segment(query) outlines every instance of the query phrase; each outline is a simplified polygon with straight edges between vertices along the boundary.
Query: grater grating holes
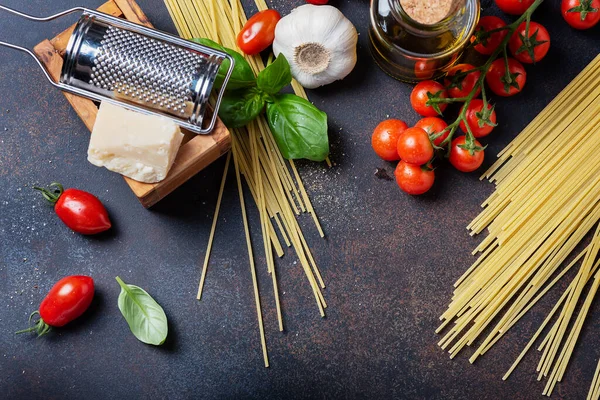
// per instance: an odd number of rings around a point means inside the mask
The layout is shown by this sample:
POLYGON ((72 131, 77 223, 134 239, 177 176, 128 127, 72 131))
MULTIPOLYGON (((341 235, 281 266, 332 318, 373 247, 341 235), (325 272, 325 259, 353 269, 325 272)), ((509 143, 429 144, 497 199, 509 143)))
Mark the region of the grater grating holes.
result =
POLYGON ((188 103, 192 101, 192 91, 193 77, 196 71, 208 62, 204 57, 176 47, 124 30, 110 26, 107 30, 97 56, 94 60, 89 83, 102 89, 115 92, 131 98, 138 102, 146 103, 165 108, 173 112, 182 114, 186 113, 188 103))

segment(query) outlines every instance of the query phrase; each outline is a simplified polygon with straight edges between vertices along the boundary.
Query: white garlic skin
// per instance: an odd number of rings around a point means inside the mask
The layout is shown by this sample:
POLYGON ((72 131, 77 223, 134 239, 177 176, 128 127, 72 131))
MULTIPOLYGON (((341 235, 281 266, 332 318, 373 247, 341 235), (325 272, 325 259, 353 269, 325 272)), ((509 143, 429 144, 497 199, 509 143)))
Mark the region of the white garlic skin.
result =
POLYGON ((317 5, 306 4, 297 8, 280 20, 276 27, 273 48, 276 57, 282 52, 290 64, 292 75, 304 88, 313 89, 343 79, 354 69, 357 61, 357 48, 358 35, 355 27, 337 8, 326 5, 315 6, 317 5), (311 43, 321 44, 329 54, 329 62, 324 70, 316 72, 311 72, 299 65, 296 59, 296 48, 311 43))

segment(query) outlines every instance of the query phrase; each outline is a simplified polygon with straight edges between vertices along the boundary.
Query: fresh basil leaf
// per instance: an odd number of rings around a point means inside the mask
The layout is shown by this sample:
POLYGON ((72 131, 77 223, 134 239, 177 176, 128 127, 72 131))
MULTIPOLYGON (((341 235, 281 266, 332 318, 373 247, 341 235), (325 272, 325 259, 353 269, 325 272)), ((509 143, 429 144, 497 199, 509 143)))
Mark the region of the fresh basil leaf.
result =
POLYGON ((283 53, 280 53, 276 60, 259 73, 257 80, 258 87, 263 91, 269 94, 274 95, 280 92, 283 88, 291 83, 292 77, 290 66, 283 53))
POLYGON ((265 102, 264 94, 255 88, 250 89, 243 89, 231 92, 227 92, 224 96, 220 106, 218 114, 221 119, 228 128, 237 128, 245 126, 252 121, 261 113, 264 108, 265 102))
MULTIPOLYGON (((235 62, 234 68, 227 85, 227 90, 234 90, 244 88, 256 86, 256 78, 249 64, 243 55, 231 49, 224 47, 217 43, 207 38, 193 38, 192 41, 214 49, 222 51, 232 56, 235 62)), ((214 88, 221 88, 228 71, 230 65, 230 61, 225 59, 221 65, 214 83, 214 88)))
POLYGON ((121 292, 118 299, 118 306, 129 326, 131 331, 137 339, 145 343, 153 345, 160 345, 165 342, 168 332, 168 327, 167 318, 161 306, 144 290, 134 285, 125 284, 119 277, 115 277, 121 288, 121 292))
POLYGON ((282 155, 287 159, 297 159, 304 158, 315 161, 323 161, 329 154, 327 115, 305 99, 291 94, 284 94, 272 97, 267 105, 267 119, 282 155))

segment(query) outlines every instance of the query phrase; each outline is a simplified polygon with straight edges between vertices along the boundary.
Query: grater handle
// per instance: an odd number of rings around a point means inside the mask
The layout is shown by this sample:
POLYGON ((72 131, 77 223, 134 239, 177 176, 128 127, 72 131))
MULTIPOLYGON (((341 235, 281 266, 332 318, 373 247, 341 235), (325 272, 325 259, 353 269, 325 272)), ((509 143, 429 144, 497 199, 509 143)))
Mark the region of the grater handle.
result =
MULTIPOLYGON (((5 11, 30 20, 41 22, 49 21, 77 12, 82 12, 86 10, 81 7, 72 8, 56 14, 46 17, 38 17, 30 15, 0 4, 0 9, 5 11)), ((12 44, 4 41, 0 41, 0 46, 3 46, 24 52, 31 55, 41 68, 49 82, 56 87, 61 87, 52 78, 44 65, 32 51, 24 47, 12 44)))
POLYGON ((45 66, 43 64, 33 52, 27 48, 11 44, 6 42, 0 41, 0 46, 2 46, 18 50, 26 53, 30 55, 37 63, 41 68, 49 82, 53 85, 57 87, 59 87, 59 85, 53 80, 45 66))
POLYGON ((49 21, 71 14, 75 12, 82 12, 86 10, 85 8, 81 7, 77 7, 66 10, 50 16, 44 17, 38 17, 27 14, 6 6, 0 4, 0 9, 5 11, 27 19, 40 22, 44 22, 49 21))

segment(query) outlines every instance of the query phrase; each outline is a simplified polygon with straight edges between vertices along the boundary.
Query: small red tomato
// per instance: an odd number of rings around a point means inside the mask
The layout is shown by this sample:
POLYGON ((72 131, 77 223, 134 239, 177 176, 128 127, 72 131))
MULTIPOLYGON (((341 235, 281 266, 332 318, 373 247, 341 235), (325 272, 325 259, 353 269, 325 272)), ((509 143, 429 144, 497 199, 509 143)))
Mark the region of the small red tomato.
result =
POLYGON ((495 0, 495 2, 500 9, 504 12, 508 14, 516 15, 520 15, 524 13, 536 0, 495 0))
POLYGON ((412 195, 419 195, 425 193, 433 186, 435 179, 435 174, 433 170, 427 166, 420 166, 408 163, 404 161, 400 161, 395 170, 395 175, 398 186, 405 192, 412 195))
POLYGON ((508 32, 507 30, 501 30, 487 35, 488 32, 503 28, 507 25, 501 18, 493 16, 485 16, 480 19, 475 31, 475 35, 471 38, 471 42, 478 41, 474 48, 479 54, 490 55, 498 48, 508 32))
MULTIPOLYGON (((478 69, 456 80, 452 79, 459 73, 467 72, 476 69, 472 64, 457 64, 448 71, 446 79, 444 81, 444 85, 448 94, 452 98, 458 98, 467 97, 475 87, 481 75, 481 73, 478 69)), ((479 96, 481 89, 479 86, 474 96, 475 97, 479 96)))
POLYGON ((484 151, 480 144, 477 140, 474 141, 475 149, 471 151, 462 147, 465 146, 466 140, 466 136, 461 136, 452 140, 451 146, 449 160, 454 167, 460 171, 465 172, 471 172, 477 170, 482 164, 484 160, 484 151))
POLYGON ((596 25, 600 20, 600 0, 562 0, 561 7, 561 11, 564 19, 570 26, 576 29, 583 30, 588 29, 596 25))
POLYGON ((433 107, 427 104, 428 101, 433 98, 447 98, 448 96, 443 86, 438 82, 430 80, 419 82, 414 88, 410 97, 411 105, 416 112, 425 117, 433 117, 443 113, 447 106, 447 103, 438 103, 440 113, 433 107))
POLYGON ((389 161, 394 161, 399 160, 399 156, 397 150, 398 137, 408 128, 408 125, 403 121, 395 119, 390 119, 382 122, 376 127, 372 135, 371 144, 376 154, 384 160, 389 161))
POLYGON ((269 9, 257 13, 248 20, 237 36, 238 47, 245 53, 249 55, 254 55, 259 53, 269 47, 273 43, 275 36, 275 29, 277 24, 281 18, 280 14, 276 10, 269 9))
POLYGON ((39 314, 40 318, 35 325, 27 329, 17 332, 18 333, 30 332, 35 331, 41 336, 47 333, 51 327, 61 327, 72 321, 80 316, 87 310, 91 303, 94 296, 94 282, 92 278, 87 276, 69 276, 60 280, 55 284, 41 303, 38 311, 31 314, 39 314))
POLYGON ((513 56, 520 62, 529 64, 537 62, 543 59, 546 55, 550 47, 550 37, 548 32, 543 25, 532 21, 531 20, 529 28, 529 33, 527 34, 526 22, 521 23, 510 38, 509 44, 509 48, 513 56))
POLYGON ((431 79, 433 76, 437 67, 436 61, 428 60, 419 60, 415 62, 414 72, 416 79, 419 80, 431 79))
MULTIPOLYGON (((496 114, 493 106, 487 104, 488 115, 482 112, 483 108, 483 100, 479 99, 472 99, 466 112, 466 117, 468 125, 474 137, 479 138, 484 137, 491 133, 496 125, 496 114)), ((467 128, 463 120, 461 121, 460 126, 463 132, 467 135, 467 128)))
POLYGON ((308 4, 309 3, 315 5, 323 5, 327 4, 329 0, 306 0, 308 4))
POLYGON ((497 95, 506 97, 514 95, 521 92, 526 82, 526 71, 522 64, 518 61, 512 58, 508 58, 509 75, 507 78, 505 60, 501 58, 494 61, 486 74, 486 81, 491 90, 497 95))
MULTIPOLYGON (((420 128, 426 131, 430 137, 434 136, 438 134, 446 129, 448 125, 445 121, 440 118, 436 117, 425 117, 417 122, 415 125, 416 128, 420 128)), ((440 146, 444 140, 448 137, 450 131, 446 131, 443 135, 433 140, 434 146, 440 146)))
POLYGON ((45 188, 35 187, 36 190, 40 190, 45 198, 54 205, 54 209, 59 218, 71 229, 76 232, 86 235, 91 235, 103 232, 111 228, 111 223, 106 210, 102 203, 93 195, 87 192, 76 189, 70 189, 64 190, 62 186, 58 183, 53 183, 49 186, 56 189, 50 190, 45 188))
POLYGON ((427 163, 433 158, 434 150, 429 138, 429 136, 425 130, 413 127, 405 130, 400 136, 397 143, 397 149, 400 159, 406 162, 417 165, 422 165, 427 163))

